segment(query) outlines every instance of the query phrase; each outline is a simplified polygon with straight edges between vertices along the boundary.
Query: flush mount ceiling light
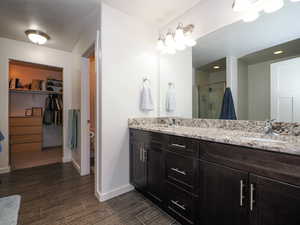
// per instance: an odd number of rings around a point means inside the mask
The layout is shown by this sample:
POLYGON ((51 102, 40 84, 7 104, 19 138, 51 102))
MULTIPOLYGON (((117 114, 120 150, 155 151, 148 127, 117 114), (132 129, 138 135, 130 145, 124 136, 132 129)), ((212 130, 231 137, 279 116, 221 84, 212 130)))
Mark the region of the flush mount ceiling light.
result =
POLYGON ((34 43, 35 44, 42 45, 46 43, 50 38, 47 34, 41 31, 37 30, 26 30, 25 33, 30 41, 34 43))
POLYGON ((179 23, 174 33, 170 29, 164 37, 164 35, 160 35, 157 43, 157 50, 163 54, 175 54, 177 50, 179 51, 184 50, 188 47, 192 47, 196 45, 196 41, 192 38, 192 33, 194 29, 194 25, 190 24, 190 25, 185 26, 181 23, 179 23))
POLYGON ((275 55, 283 54, 284 52, 285 51, 279 50, 272 53, 275 55))
POLYGON ((212 69, 218 70, 216 69, 220 69, 220 66, 216 65, 212 67, 214 68, 212 69))
MULTIPOLYGON (((250 22, 255 21, 259 16, 259 14, 262 10, 266 13, 272 13, 280 9, 284 6, 284 0, 234 0, 232 7, 234 12, 242 12, 243 14, 243 21, 246 22, 250 22)), ((296 2, 300 2, 300 0, 291 0, 289 1, 296 2)))

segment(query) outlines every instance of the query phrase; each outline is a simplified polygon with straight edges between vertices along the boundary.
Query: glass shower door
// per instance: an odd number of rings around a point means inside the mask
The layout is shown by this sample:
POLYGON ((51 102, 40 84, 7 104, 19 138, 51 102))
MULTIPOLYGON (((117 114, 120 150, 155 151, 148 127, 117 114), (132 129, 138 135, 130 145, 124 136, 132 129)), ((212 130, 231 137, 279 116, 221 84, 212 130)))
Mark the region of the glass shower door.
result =
POLYGON ((226 82, 217 82, 219 83, 214 83, 203 86, 198 86, 199 100, 199 118, 214 119, 218 119, 220 116, 223 98, 226 86, 226 82))

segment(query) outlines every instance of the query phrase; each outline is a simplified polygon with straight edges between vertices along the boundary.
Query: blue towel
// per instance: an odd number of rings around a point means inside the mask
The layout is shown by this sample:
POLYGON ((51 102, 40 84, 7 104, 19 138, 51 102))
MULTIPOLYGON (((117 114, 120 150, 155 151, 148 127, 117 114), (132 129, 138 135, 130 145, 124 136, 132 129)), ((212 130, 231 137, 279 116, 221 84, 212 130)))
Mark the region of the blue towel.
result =
POLYGON ((0 130, 0 152, 2 152, 2 148, 1 141, 3 141, 5 137, 4 136, 0 130))
POLYGON ((75 150, 77 147, 78 141, 78 126, 79 110, 69 110, 68 113, 68 145, 71 150, 75 150))
POLYGON ((220 119, 227 120, 237 120, 234 103, 232 95, 231 90, 230 88, 226 88, 224 95, 222 107, 221 112, 220 119))

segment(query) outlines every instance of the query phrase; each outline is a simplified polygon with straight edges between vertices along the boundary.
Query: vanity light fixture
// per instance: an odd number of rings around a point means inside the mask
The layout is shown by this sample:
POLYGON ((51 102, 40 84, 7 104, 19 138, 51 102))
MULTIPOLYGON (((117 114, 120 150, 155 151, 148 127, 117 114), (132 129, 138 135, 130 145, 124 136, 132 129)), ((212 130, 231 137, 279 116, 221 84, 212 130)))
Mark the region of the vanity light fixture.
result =
POLYGON ((163 54, 175 54, 177 50, 179 51, 184 50, 188 47, 192 47, 196 45, 196 41, 192 38, 192 33, 194 29, 194 25, 190 24, 190 25, 185 26, 181 23, 179 23, 174 33, 170 29, 164 37, 164 35, 160 35, 157 43, 157 50, 163 54))
MULTIPOLYGON (((250 22, 255 21, 259 16, 259 14, 262 10, 266 13, 272 13, 279 10, 280 9, 284 6, 284 0, 234 0, 232 7, 234 12, 241 12, 244 14, 243 17, 243 21, 246 22, 250 22)), ((300 0, 291 0, 289 1, 296 2, 300 2, 300 0)))
POLYGON ((283 54, 284 52, 285 51, 279 50, 272 53, 275 55, 283 54))
POLYGON ((29 30, 26 30, 25 33, 30 41, 35 44, 42 45, 46 43, 50 38, 50 36, 43 32, 38 30, 34 30, 33 29, 29 30))

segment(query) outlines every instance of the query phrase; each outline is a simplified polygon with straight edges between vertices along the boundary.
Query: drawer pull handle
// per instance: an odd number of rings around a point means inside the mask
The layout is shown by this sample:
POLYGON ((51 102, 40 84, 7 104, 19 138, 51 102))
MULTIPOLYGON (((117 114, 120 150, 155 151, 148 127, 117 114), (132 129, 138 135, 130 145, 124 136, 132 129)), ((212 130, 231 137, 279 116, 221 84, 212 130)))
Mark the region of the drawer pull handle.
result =
POLYGON ((171 170, 183 175, 186 175, 186 172, 184 171, 182 171, 177 168, 171 168, 171 170))
POLYGON ((186 145, 175 144, 171 144, 171 146, 179 148, 186 149, 186 145))
POLYGON ((243 201, 245 197, 244 194, 244 184, 243 180, 240 180, 240 205, 242 208, 244 204, 243 203, 245 202, 243 201))
POLYGON ((254 184, 251 184, 250 187, 250 211, 253 211, 253 206, 255 202, 254 197, 254 190, 255 192, 254 184))
POLYGON ((183 210, 185 211, 186 209, 184 205, 179 204, 179 202, 177 201, 171 200, 171 203, 183 210))

